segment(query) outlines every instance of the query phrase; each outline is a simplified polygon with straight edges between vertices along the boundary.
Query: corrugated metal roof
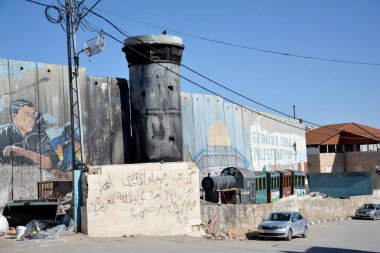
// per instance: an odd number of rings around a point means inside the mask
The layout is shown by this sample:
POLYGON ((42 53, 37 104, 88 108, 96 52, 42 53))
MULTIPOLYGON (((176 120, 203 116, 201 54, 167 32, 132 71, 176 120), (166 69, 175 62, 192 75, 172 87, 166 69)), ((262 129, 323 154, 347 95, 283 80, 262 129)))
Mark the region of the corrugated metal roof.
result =
POLYGON ((323 126, 306 132, 306 141, 307 145, 325 145, 348 144, 373 144, 380 143, 380 129, 370 127, 356 123, 344 123, 342 124, 336 124, 323 126))

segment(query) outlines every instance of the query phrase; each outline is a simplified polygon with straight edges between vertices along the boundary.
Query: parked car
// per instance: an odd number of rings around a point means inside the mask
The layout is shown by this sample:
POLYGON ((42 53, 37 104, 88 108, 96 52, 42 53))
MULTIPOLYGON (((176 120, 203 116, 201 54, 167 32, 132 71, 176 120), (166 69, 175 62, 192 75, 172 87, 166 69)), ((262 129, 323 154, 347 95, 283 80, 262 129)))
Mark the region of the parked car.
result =
POLYGON ((303 217, 300 213, 292 211, 287 212, 272 212, 267 218, 263 220, 263 222, 258 225, 257 230, 257 235, 261 238, 284 238, 289 241, 291 240, 293 236, 301 236, 306 238, 308 234, 308 223, 307 219, 303 217))
POLYGON ((355 218, 360 218, 376 220, 374 219, 380 219, 380 205, 376 204, 365 204, 363 205, 355 211, 355 218))

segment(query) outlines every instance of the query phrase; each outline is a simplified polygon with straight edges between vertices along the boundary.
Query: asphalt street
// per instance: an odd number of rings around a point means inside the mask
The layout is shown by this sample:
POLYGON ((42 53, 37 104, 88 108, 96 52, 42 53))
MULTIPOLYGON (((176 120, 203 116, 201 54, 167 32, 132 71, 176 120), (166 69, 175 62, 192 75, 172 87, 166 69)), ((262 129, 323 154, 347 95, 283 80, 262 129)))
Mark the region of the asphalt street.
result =
POLYGON ((17 240, 0 238, 0 252, 8 253, 19 252, 44 252, 64 253, 73 252, 90 253, 105 252, 109 253, 134 252, 153 252, 208 253, 268 252, 279 253, 294 253, 298 252, 309 253, 367 253, 380 252, 380 220, 375 221, 365 220, 346 220, 342 221, 329 222, 311 225, 309 229, 309 236, 306 238, 294 238, 290 242, 283 240, 259 240, 255 237, 251 237, 249 240, 241 241, 235 241, 229 240, 221 241, 207 240, 203 238, 197 238, 180 236, 176 237, 148 237, 138 236, 134 237, 106 238, 90 238, 85 235, 81 234, 56 239, 40 240, 16 241, 17 240))

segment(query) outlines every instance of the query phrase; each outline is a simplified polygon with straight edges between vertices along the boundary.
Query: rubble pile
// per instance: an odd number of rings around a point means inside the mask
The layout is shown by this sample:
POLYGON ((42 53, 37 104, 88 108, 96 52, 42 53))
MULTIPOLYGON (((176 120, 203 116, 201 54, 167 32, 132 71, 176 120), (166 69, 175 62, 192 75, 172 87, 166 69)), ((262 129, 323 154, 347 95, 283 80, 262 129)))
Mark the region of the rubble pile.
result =
POLYGON ((225 229, 217 229, 210 226, 206 224, 202 224, 201 226, 205 233, 204 238, 212 240, 237 240, 239 241, 248 240, 247 235, 245 232, 232 232, 225 229))

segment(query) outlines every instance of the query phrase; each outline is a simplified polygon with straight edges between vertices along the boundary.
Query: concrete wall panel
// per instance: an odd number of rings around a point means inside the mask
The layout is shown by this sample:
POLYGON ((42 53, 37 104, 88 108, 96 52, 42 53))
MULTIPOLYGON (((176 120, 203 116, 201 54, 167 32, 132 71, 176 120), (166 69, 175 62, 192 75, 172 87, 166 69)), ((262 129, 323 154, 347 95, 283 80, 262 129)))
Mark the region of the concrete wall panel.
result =
POLYGON ((184 235, 194 233, 194 228, 198 231, 200 223, 199 170, 191 163, 145 163, 143 164, 116 165, 89 167, 89 173, 85 175, 82 182, 86 187, 83 198, 85 205, 82 209, 82 231, 90 236, 99 237, 116 237, 126 235, 184 235))
POLYGON ((2 59, 0 59, 0 128, 4 127, 9 121, 10 123, 10 114, 9 110, 10 102, 10 93, 9 95, 10 90, 9 77, 8 60, 2 59))
MULTIPOLYGON (((190 132, 183 132, 183 134, 189 134, 193 135, 189 138, 194 138, 194 153, 191 153, 191 157, 195 162, 200 170, 200 174, 203 176, 207 176, 207 171, 208 163, 207 159, 203 160, 201 159, 201 155, 207 152, 207 130, 205 126, 205 118, 209 115, 205 115, 204 107, 205 105, 204 96, 199 94, 192 94, 193 119, 194 123, 194 129, 193 134, 190 132)), ((186 137, 184 137, 184 141, 189 139, 186 137)), ((188 105, 185 102, 182 106, 188 105)), ((184 144, 187 145, 187 143, 184 144)))
POLYGON ((123 125, 129 130, 129 103, 127 110, 124 112, 126 117, 128 118, 128 122, 123 123, 122 111, 121 100, 122 95, 128 99, 129 96, 128 91, 128 84, 125 79, 115 78, 108 78, 109 91, 110 121, 111 141, 110 139, 111 153, 111 164, 123 164, 129 159, 124 157, 124 150, 129 150, 130 147, 128 145, 130 136, 127 134, 131 131, 126 130, 125 135, 126 140, 124 140, 123 133, 123 125))
POLYGON ((192 94, 188 93, 181 93, 181 103, 182 111, 181 109, 182 121, 183 134, 184 142, 183 140, 184 146, 184 160, 187 161, 191 161, 191 154, 197 153, 196 152, 195 145, 194 124, 193 109, 193 105, 192 94))
POLYGON ((101 164, 105 165, 111 163, 112 154, 111 151, 111 136, 110 113, 110 100, 109 87, 106 77, 87 77, 86 88, 82 94, 84 101, 89 101, 86 103, 82 103, 83 117, 83 123, 86 123, 85 127, 87 129, 85 137, 87 150, 88 150, 86 159, 89 165, 101 164))

